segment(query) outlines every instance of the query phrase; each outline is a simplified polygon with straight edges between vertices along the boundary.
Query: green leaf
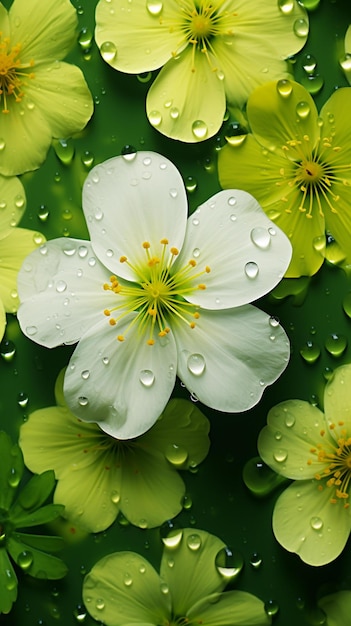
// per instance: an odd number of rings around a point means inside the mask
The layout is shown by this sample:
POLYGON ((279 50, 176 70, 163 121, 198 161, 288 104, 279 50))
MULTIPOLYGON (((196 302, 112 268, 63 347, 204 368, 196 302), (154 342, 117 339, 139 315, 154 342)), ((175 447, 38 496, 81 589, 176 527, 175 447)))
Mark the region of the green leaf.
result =
POLYGON ((45 552, 55 552, 63 549, 64 545, 64 541, 62 537, 55 536, 37 535, 19 532, 14 532, 11 537, 18 541, 22 542, 31 547, 41 550, 45 552))
POLYGON ((0 457, 1 461, 0 478, 0 509, 8 510, 10 507, 14 498, 16 491, 23 474, 24 465, 22 452, 17 444, 13 444, 9 436, 4 432, 0 430, 0 457))
POLYGON ((15 562, 23 571, 36 578, 54 580, 62 578, 66 575, 68 568, 62 560, 56 557, 41 551, 20 541, 17 541, 15 535, 9 538, 7 546, 8 551, 15 562))
POLYGON ((5 614, 9 613, 17 597, 17 587, 18 583, 16 574, 13 568, 6 551, 5 548, 0 548, 0 614, 5 613, 5 614))
POLYGON ((25 512, 21 510, 17 512, 16 516, 11 515, 10 519, 14 526, 18 528, 30 527, 47 523, 52 521, 58 517, 63 513, 64 509, 64 505, 54 504, 50 504, 41 508, 36 511, 30 512, 25 512))
POLYGON ((16 517, 19 513, 20 515, 25 511, 33 511, 41 507, 49 497, 55 486, 55 475, 53 470, 48 470, 38 475, 34 475, 21 490, 11 510, 11 517, 16 517))

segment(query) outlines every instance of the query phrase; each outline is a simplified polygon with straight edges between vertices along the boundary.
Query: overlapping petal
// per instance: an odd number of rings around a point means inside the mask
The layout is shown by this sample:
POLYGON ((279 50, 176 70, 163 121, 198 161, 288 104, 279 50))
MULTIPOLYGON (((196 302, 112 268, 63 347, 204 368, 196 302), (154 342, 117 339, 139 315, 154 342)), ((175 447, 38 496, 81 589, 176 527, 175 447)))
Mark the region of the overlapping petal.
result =
POLYGON ((185 384, 204 404, 225 412, 239 412, 256 405, 266 386, 275 381, 289 361, 289 343, 284 331, 277 322, 255 307, 247 306, 219 311, 203 311, 194 330, 180 325, 176 328, 175 337, 178 354, 178 375, 185 384), (265 358, 261 359, 264 352, 265 358))
POLYGON ((0 298, 0 341, 1 341, 4 335, 6 326, 6 315, 4 307, 2 302, 0 298))
MULTIPOLYGON (((350 397, 350 390, 349 383, 351 375, 351 364, 346 364, 336 368, 331 379, 327 383, 324 395, 324 408, 327 422, 329 426, 333 425, 341 428, 351 432, 350 397)), ((334 439, 334 444, 337 436, 333 431, 333 426, 329 433, 334 439)))
POLYGON ((146 264, 146 252, 142 244, 149 241, 152 255, 161 257, 163 248, 160 241, 167 238, 171 247, 181 248, 185 233, 187 213, 187 202, 184 184, 176 167, 166 158, 154 152, 137 152, 130 158, 114 157, 95 167, 87 177, 83 190, 83 207, 94 251, 102 263, 119 276, 131 280, 141 279, 127 263, 120 263, 120 257, 125 255, 134 267, 146 264))
POLYGON ((270 291, 281 279, 291 258, 291 248, 287 239, 283 232, 275 228, 273 223, 268 219, 255 199, 244 191, 231 189, 217 193, 197 209, 188 220, 185 241, 178 259, 175 264, 175 269, 181 266, 194 257, 200 271, 209 266, 211 271, 204 276, 205 290, 201 290, 187 296, 187 300, 206 309, 216 310, 239 306, 249 303, 270 291), (232 289, 235 282, 236 288, 232 289))
POLYGON ((236 590, 232 590, 221 594, 214 594, 200 601, 188 611, 187 616, 190 621, 197 623, 206 623, 212 626, 270 626, 271 620, 264 608, 264 603, 257 597, 247 592, 236 590))
POLYGON ((16 177, 12 177, 8 178, 0 175, 0 242, 18 223, 23 215, 26 208, 26 198, 23 186, 20 180, 16 177))
POLYGON ((351 592, 348 590, 342 590, 319 598, 318 605, 325 613, 327 617, 327 626, 347 626, 348 624, 351 612, 351 592))
POLYGON ((351 525, 350 509, 344 507, 343 501, 340 500, 334 504, 330 502, 332 495, 332 490, 326 486, 322 491, 318 490, 318 481, 295 481, 280 495, 276 503, 273 514, 273 531, 280 544, 289 551, 297 553, 304 562, 314 566, 321 566, 331 562, 342 552, 350 533, 351 525))

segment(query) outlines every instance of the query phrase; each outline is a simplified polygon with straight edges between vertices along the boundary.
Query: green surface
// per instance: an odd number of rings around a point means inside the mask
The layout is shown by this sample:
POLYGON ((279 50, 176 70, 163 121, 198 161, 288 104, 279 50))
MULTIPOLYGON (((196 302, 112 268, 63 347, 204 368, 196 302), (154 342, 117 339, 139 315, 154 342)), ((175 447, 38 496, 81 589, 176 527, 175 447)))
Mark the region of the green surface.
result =
MULTIPOLYGON (((275 500, 280 488, 263 499, 254 498, 242 482, 242 471, 245 463, 257 454, 256 441, 270 407, 284 399, 299 398, 320 405, 328 372, 341 364, 351 362, 351 320, 342 307, 345 301, 351 316, 351 278, 338 267, 324 264, 320 272, 309 281, 285 282, 280 291, 289 294, 294 286, 297 294, 284 298, 269 296, 258 303, 261 308, 278 317, 291 339, 292 351, 290 364, 277 383, 267 389, 259 405, 244 415, 224 415, 200 406, 211 422, 211 448, 208 456, 195 473, 183 473, 188 495, 186 507, 176 520, 180 526, 200 528, 215 534, 245 558, 243 570, 233 585, 280 606, 273 622, 278 626, 291 626, 323 623, 323 616, 316 607, 317 598, 330 591, 351 588, 350 541, 340 557, 330 565, 320 568, 304 565, 297 556, 286 552, 275 541, 271 529, 271 516, 275 500), (320 357, 313 363, 306 362, 299 352, 304 349, 313 361, 314 348, 320 348, 320 357), (333 356, 325 347, 329 343, 336 354, 340 343, 345 337, 347 345, 341 355, 333 356), (250 563, 258 560, 253 553, 259 553, 262 563, 256 568, 250 563)), ((176 164, 185 180, 190 176, 198 183, 195 191, 189 193, 190 212, 219 189, 216 171, 217 148, 224 143, 224 129, 221 136, 196 145, 186 145, 166 139, 148 124, 145 114, 145 97, 150 83, 116 72, 103 62, 93 41, 89 44, 93 34, 95 0, 71 0, 79 14, 80 41, 68 58, 82 68, 95 100, 95 113, 87 128, 65 148, 51 148, 47 160, 39 170, 21 177, 27 196, 27 211, 20 225, 43 232, 48 239, 60 236, 88 237, 81 207, 81 186, 89 168, 83 163, 94 157, 95 164, 120 153, 125 145, 162 153, 176 164)), ((99 558, 118 550, 132 550, 138 552, 158 567, 162 551, 160 529, 142 530, 118 521, 105 532, 81 538, 67 530, 66 548, 60 555, 69 567, 69 573, 63 581, 38 581, 21 574, 17 603, 10 614, 0 616, 0 625, 13 626, 95 624, 88 614, 84 620, 81 593, 83 577, 99 558)), ((0 425, 17 441, 20 426, 31 411, 54 404, 54 384, 58 373, 67 363, 73 348, 63 347, 51 351, 36 345, 22 335, 14 316, 8 316, 8 324, 1 351, 6 354, 6 341, 12 341, 17 351, 11 361, 0 357, 0 425)), ((299 80, 308 78, 303 66, 308 53, 318 61, 316 71, 324 80, 324 86, 315 98, 319 108, 337 87, 348 85, 338 61, 343 55, 343 41, 347 26, 351 21, 351 4, 346 0, 322 0, 318 9, 310 13, 310 35, 306 46, 293 62, 295 77, 299 80)), ((173 396, 189 397, 188 392, 177 383, 173 396)))

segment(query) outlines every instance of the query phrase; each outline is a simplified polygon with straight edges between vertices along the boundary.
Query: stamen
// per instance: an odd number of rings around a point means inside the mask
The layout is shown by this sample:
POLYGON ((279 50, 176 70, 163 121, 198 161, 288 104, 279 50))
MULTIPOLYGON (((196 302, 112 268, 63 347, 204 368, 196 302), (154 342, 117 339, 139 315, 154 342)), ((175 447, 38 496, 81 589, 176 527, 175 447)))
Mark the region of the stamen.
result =
MULTIPOLYGON (((338 427, 343 426, 343 422, 339 422, 337 426, 334 422, 329 425, 330 432, 333 433, 332 438, 324 441, 324 445, 320 444, 310 449, 310 453, 316 457, 314 460, 308 459, 306 464, 311 465, 314 463, 323 464, 322 473, 320 471, 315 474, 315 479, 318 481, 325 479, 325 484, 327 488, 334 489, 334 495, 329 501, 335 505, 338 501, 346 501, 349 497, 349 489, 351 478, 351 437, 348 437, 345 428, 339 434, 338 427), (338 438, 334 439, 334 433, 338 438)), ((320 434, 324 439, 325 435, 325 430, 321 430, 320 434)))

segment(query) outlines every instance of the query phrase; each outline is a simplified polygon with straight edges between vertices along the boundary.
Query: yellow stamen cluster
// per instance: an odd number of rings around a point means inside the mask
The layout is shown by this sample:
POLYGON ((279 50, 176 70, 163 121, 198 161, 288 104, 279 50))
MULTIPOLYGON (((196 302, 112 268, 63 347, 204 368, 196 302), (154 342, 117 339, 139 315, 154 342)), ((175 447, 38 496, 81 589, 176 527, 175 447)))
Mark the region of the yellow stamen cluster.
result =
POLYGON ((29 63, 23 64, 18 57, 21 50, 21 45, 17 44, 11 47, 9 37, 2 38, 2 34, 0 32, 0 102, 2 106, 2 113, 8 114, 10 112, 9 105, 9 99, 12 98, 16 103, 21 102, 23 95, 23 86, 28 78, 33 79, 35 73, 21 70, 27 70, 35 65, 33 59, 29 63))
MULTIPOLYGON (((345 424, 339 421, 338 425, 332 423, 328 426, 336 435, 335 444, 325 440, 325 444, 319 444, 315 447, 311 448, 310 451, 314 458, 308 460, 307 463, 310 465, 317 463, 324 465, 323 470, 315 474, 316 480, 324 482, 327 487, 334 490, 330 502, 335 505, 338 501, 343 501, 345 509, 349 507, 349 490, 351 475, 351 437, 348 436, 346 429, 342 428, 345 424), (338 433, 338 427, 341 427, 338 433)), ((320 430, 321 437, 325 437, 325 430, 320 430)), ((319 490, 323 490, 323 485, 319 484, 319 490)))
POLYGON ((317 209, 320 215, 324 216, 323 207, 328 207, 332 213, 337 213, 340 194, 335 193, 335 186, 348 186, 348 181, 342 177, 342 172, 351 172, 351 163, 342 163, 342 147, 333 144, 333 137, 322 137, 316 147, 311 147, 310 136, 305 134, 302 139, 289 140, 281 147, 289 163, 286 168, 281 168, 279 172, 284 181, 276 182, 278 186, 288 184, 295 192, 286 197, 282 197, 281 201, 286 203, 285 213, 291 213, 293 208, 298 205, 300 211, 310 220, 313 216, 313 210, 317 209))
MULTIPOLYGON (((211 41, 214 37, 225 36, 229 37, 233 35, 236 14, 222 9, 223 3, 219 0, 184 0, 179 0, 180 12, 178 20, 173 22, 169 25, 169 29, 172 33, 175 30, 182 32, 182 37, 177 48, 172 54, 175 57, 183 50, 185 45, 192 45, 192 71, 195 72, 195 53, 198 51, 205 55, 213 71, 217 71, 218 67, 214 67, 209 53, 214 53, 211 41)), ((163 18, 160 18, 161 23, 164 24, 163 18)))
MULTIPOLYGON (((145 252, 145 260, 141 263, 133 265, 125 255, 120 256, 120 263, 125 263, 130 267, 137 279, 136 283, 120 280, 114 275, 110 276, 109 283, 103 284, 103 289, 112 293, 116 296, 113 307, 104 309, 104 315, 108 317, 110 326, 118 325, 130 312, 136 313, 128 327, 126 333, 133 325, 137 324, 140 333, 146 335, 148 345, 154 345, 156 337, 163 338, 170 332, 169 321, 186 323, 191 329, 195 328, 200 315, 197 307, 186 300, 186 297, 195 291, 207 289, 205 283, 199 282, 200 278, 211 271, 209 265, 198 272, 196 259, 191 258, 186 265, 175 269, 173 264, 179 253, 178 248, 170 246, 166 238, 160 240, 161 248, 161 254, 153 254, 150 243, 146 241, 141 244, 142 248, 145 252), (116 316, 111 313, 117 312, 116 316)), ((125 334, 118 334, 117 339, 121 342, 125 340, 125 334)))

